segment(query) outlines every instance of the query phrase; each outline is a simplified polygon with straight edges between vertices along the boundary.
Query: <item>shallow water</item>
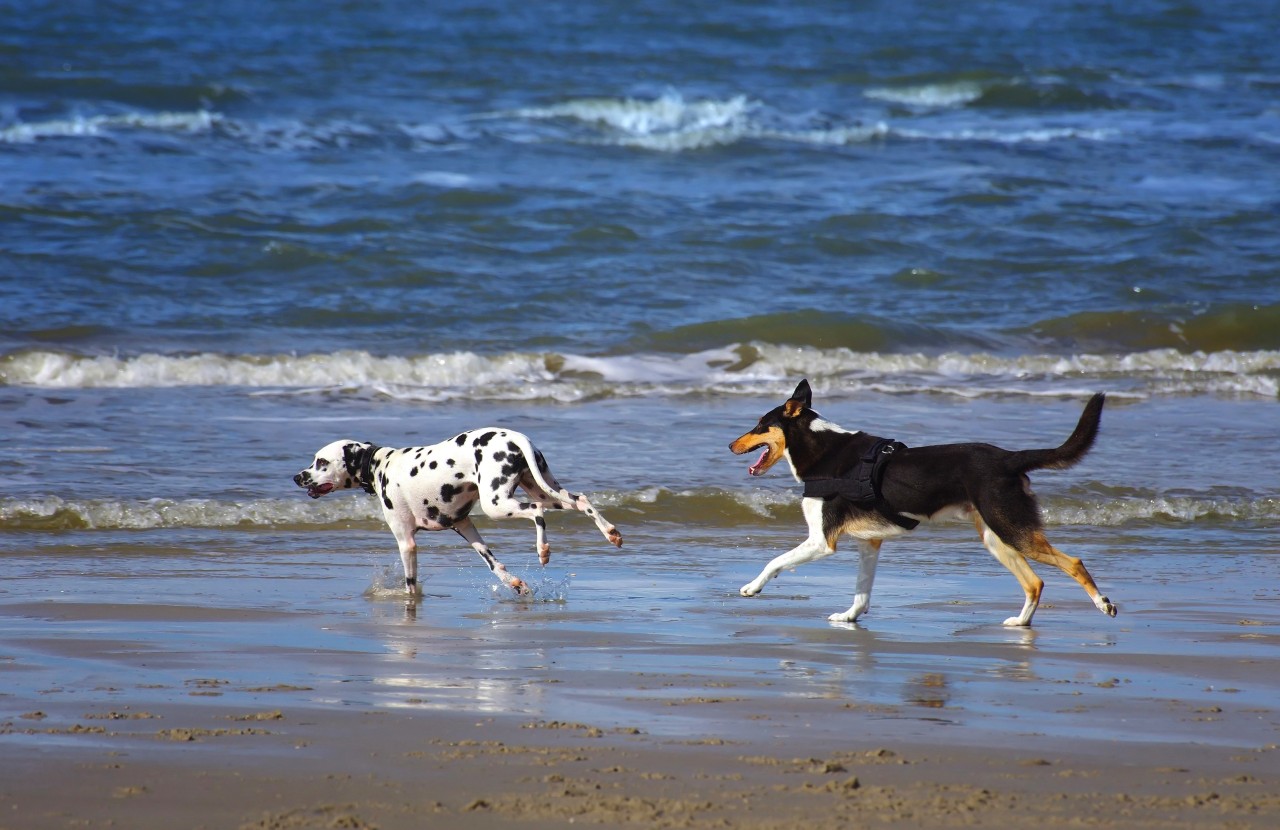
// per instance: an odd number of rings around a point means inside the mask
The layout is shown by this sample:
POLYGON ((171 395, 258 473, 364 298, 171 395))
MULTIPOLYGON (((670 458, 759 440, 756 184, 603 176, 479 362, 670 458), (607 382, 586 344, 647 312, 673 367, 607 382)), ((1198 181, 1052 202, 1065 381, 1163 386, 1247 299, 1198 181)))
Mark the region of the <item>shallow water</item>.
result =
POLYGON ((1267 3, 987 4, 980 12, 922 0, 907 4, 538 7, 496 3, 316 7, 289 2, 148 11, 24 3, 0 37, 0 305, 0 664, 7 718, 48 694, 261 697, 282 683, 304 704, 514 710, 551 718, 642 719, 651 730, 728 732, 766 711, 774 723, 839 711, 843 728, 1017 742, 1029 733, 1244 744, 1274 741, 1276 685, 1263 669, 1276 658, 1280 416, 1280 236, 1275 235, 1280 72, 1267 3), (742 600, 735 591, 801 536, 796 486, 781 469, 759 480, 726 447, 804 378, 827 419, 913 444, 980 439, 1017 449, 1058 444, 1091 392, 1109 393, 1099 444, 1077 469, 1035 476, 1052 540, 1085 560, 1122 615, 1108 621, 1056 573, 1030 633, 998 626, 1019 604, 1018 588, 962 525, 933 528, 887 546, 872 613, 861 628, 831 626, 825 615, 848 606, 854 563, 844 556, 783 575, 762 598, 742 600), (538 572, 530 527, 480 520, 480 529, 512 571, 539 586, 533 602, 508 598, 453 536, 423 537, 427 597, 409 614, 398 597, 395 549, 371 498, 347 493, 312 502, 289 481, 319 447, 342 436, 396 446, 434 442, 487 423, 529 432, 564 483, 590 494, 628 538, 615 552, 580 517, 552 516, 553 565, 538 572))

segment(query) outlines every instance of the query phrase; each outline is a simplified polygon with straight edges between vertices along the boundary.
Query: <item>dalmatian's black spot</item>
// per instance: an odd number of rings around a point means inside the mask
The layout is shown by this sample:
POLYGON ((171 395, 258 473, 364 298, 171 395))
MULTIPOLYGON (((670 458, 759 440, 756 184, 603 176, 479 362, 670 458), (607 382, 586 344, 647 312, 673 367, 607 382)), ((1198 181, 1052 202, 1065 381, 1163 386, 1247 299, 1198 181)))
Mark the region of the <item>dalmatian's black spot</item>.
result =
POLYGON ((472 445, 478 448, 486 446, 497 434, 496 431, 491 431, 485 433, 477 438, 472 445))
POLYGON ((440 499, 442 503, 448 503, 452 501, 455 495, 461 494, 462 490, 451 484, 445 484, 441 487, 440 494, 440 499))
POLYGON ((491 483, 490 488, 493 491, 498 491, 507 483, 508 479, 502 478, 494 478, 491 483))
POLYGON ((460 480, 464 479, 465 478, 465 474, 461 472, 457 472, 459 473, 455 473, 455 479, 460 480))
POLYGON ((528 510, 532 509, 533 505, 527 502, 520 502, 519 505, 520 510, 528 510))
POLYGON ((545 518, 540 515, 535 517, 535 526, 545 529, 546 525, 545 518))
POLYGON ((387 510, 395 510, 392 501, 384 493, 383 498, 383 503, 387 510))
POLYGON ((409 475, 412 477, 416 477, 418 474, 420 468, 417 466, 410 468, 409 475))
POLYGON ((474 454, 475 460, 476 465, 479 466, 481 464, 483 455, 481 449, 476 449, 474 454))
POLYGON ((458 446, 463 446, 466 441, 466 433, 457 436, 455 441, 458 446))
POLYGON ((446 462, 447 466, 452 467, 456 465, 456 460, 452 458, 448 458, 446 462))
POLYGON ((500 450, 493 454, 493 460, 500 462, 504 460, 508 457, 508 453, 500 450))
POLYGON ((429 464, 429 469, 434 470, 438 468, 438 462, 433 460, 429 464))

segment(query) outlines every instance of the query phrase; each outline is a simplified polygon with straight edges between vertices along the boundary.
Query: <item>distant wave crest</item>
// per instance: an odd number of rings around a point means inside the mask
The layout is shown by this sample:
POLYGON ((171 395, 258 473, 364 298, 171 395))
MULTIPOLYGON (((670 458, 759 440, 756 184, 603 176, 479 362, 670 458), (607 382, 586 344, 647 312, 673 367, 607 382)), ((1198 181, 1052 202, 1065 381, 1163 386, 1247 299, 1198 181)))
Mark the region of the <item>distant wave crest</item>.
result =
POLYGON ((358 350, 299 355, 145 354, 133 356, 79 355, 61 351, 27 350, 0 357, 0 384, 46 388, 243 387, 257 394, 374 394, 402 400, 441 401, 463 398, 493 400, 579 402, 607 397, 772 394, 803 375, 826 397, 870 391, 893 394, 926 393, 960 396, 1072 396, 1102 389, 1118 396, 1236 395, 1274 398, 1280 395, 1280 350, 1193 352, 1157 349, 1125 354, 1003 355, 979 352, 899 353, 782 345, 756 342, 689 353, 642 353, 596 356, 553 353, 447 353, 410 356, 380 356, 358 350))
POLYGON ((186 112, 133 113, 69 118, 27 123, 19 123, 0 129, 0 143, 18 144, 59 137, 96 137, 122 130, 144 130, 193 133, 209 131, 214 125, 222 120, 222 116, 205 110, 186 112))
MULTIPOLYGON (((314 501, 300 497, 236 502, 201 499, 66 499, 54 496, 0 500, 0 532, 135 531, 181 528, 235 530, 297 530, 352 529, 379 530, 384 528, 376 500, 356 494, 314 501)), ((797 497, 791 490, 736 490, 721 488, 682 490, 657 487, 628 492, 593 493, 594 502, 603 507, 628 510, 640 521, 736 527, 798 517, 797 497)), ((1255 522, 1273 524, 1280 516, 1280 498, 1203 498, 1151 495, 1116 499, 1044 499, 1043 510, 1048 524, 1112 527, 1130 524, 1186 524, 1208 522, 1255 522)))

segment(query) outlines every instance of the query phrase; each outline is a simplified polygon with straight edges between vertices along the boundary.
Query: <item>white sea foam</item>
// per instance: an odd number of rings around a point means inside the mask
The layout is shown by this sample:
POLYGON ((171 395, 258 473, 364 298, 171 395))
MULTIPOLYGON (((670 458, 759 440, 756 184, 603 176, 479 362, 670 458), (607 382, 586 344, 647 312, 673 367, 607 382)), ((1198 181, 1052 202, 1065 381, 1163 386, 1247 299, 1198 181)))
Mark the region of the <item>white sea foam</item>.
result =
POLYGON ((1032 125, 1022 127, 1012 125, 1002 129, 942 129, 936 130, 898 129, 893 132, 900 138, 925 141, 956 142, 1011 145, 1038 144, 1069 140, 1101 142, 1114 139, 1120 132, 1112 128, 1056 127, 1032 125))
POLYGON ((122 130, 147 130, 189 133, 206 132, 222 119, 220 115, 204 110, 189 112, 133 113, 118 115, 105 115, 16 124, 0 130, 0 143, 27 143, 47 138, 66 137, 96 137, 122 130))
POLYGON ((381 521, 376 502, 368 499, 331 499, 319 504, 305 498, 232 502, 204 499, 78 500, 46 495, 42 497, 0 501, 0 522, 10 529, 42 529, 59 530, 73 528, 108 530, 145 530, 167 528, 254 528, 276 526, 318 525, 347 522, 381 521))
POLYGON ((686 101, 681 95, 672 92, 655 99, 578 99, 546 107, 521 109, 515 114, 526 119, 544 119, 567 118, 598 125, 632 136, 648 136, 685 132, 695 132, 725 128, 741 122, 754 106, 745 96, 736 96, 725 101, 709 100, 686 101))
POLYGON ((569 403, 600 397, 675 396, 691 394, 759 394, 763 388, 806 375, 824 395, 845 395, 863 391, 948 394, 964 397, 999 395, 1075 395, 1098 389, 1134 397, 1210 394, 1274 398, 1280 395, 1280 351, 1184 352, 1167 348, 1129 354, 999 355, 980 353, 880 353, 756 343, 689 354, 647 353, 600 356, 517 352, 490 354, 459 352, 411 356, 379 356, 355 350, 303 355, 187 355, 85 356, 53 351, 26 351, 0 357, 0 384, 46 388, 245 387, 259 394, 309 395, 360 392, 404 400, 445 401, 462 397, 518 401, 551 400, 569 403))
MULTIPOLYGON (((986 129, 943 129, 897 128, 883 121, 864 123, 852 117, 845 123, 829 123, 826 117, 820 126, 806 127, 804 117, 775 112, 744 94, 726 99, 687 100, 673 91, 655 99, 615 98, 575 99, 550 106, 519 109, 510 114, 525 120, 566 120, 597 129, 594 135, 573 140, 665 152, 679 152, 754 140, 839 146, 889 139, 1017 144, 1077 140, 1104 141, 1117 134, 1109 129, 1046 125, 1024 120, 986 129)), ((867 90, 868 97, 933 108, 956 108, 982 95, 982 87, 971 81, 896 89, 878 88, 867 90)))
MULTIPOLYGON (((377 503, 373 498, 337 498, 315 501, 300 497, 233 502, 204 499, 77 500, 51 496, 0 500, 0 524, 5 530, 61 532, 70 529, 137 531, 182 528, 255 531, 270 528, 296 530, 350 527, 377 531, 385 528, 377 503)), ((1133 523, 1188 524, 1211 520, 1273 523, 1280 518, 1280 499, 1274 497, 1208 498, 1154 495, 1102 500, 1044 498, 1042 505, 1046 521, 1052 525, 1120 526, 1133 523)), ((673 491, 658 486, 630 492, 607 492, 595 494, 594 502, 604 507, 625 507, 642 519, 648 513, 654 520, 681 521, 691 512, 701 521, 738 523, 748 519, 746 513, 768 522, 778 517, 777 511, 794 509, 796 497, 792 489, 731 490, 719 487, 673 491)))
POLYGON ((871 99, 923 108, 952 108, 962 106, 978 99, 983 93, 983 87, 976 82, 961 81, 950 83, 929 84, 898 87, 877 87, 864 90, 864 96, 871 99))

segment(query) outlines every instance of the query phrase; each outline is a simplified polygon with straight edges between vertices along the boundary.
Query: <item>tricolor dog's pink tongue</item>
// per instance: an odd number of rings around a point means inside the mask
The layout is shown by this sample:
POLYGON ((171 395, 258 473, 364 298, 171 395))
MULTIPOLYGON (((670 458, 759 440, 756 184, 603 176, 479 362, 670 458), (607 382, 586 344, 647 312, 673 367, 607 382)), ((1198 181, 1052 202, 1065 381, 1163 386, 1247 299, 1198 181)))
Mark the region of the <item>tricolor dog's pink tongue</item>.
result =
POLYGON ((770 451, 766 448, 762 453, 759 459, 754 464, 750 466, 748 471, 751 476, 759 476, 763 474, 763 470, 761 468, 770 451))

